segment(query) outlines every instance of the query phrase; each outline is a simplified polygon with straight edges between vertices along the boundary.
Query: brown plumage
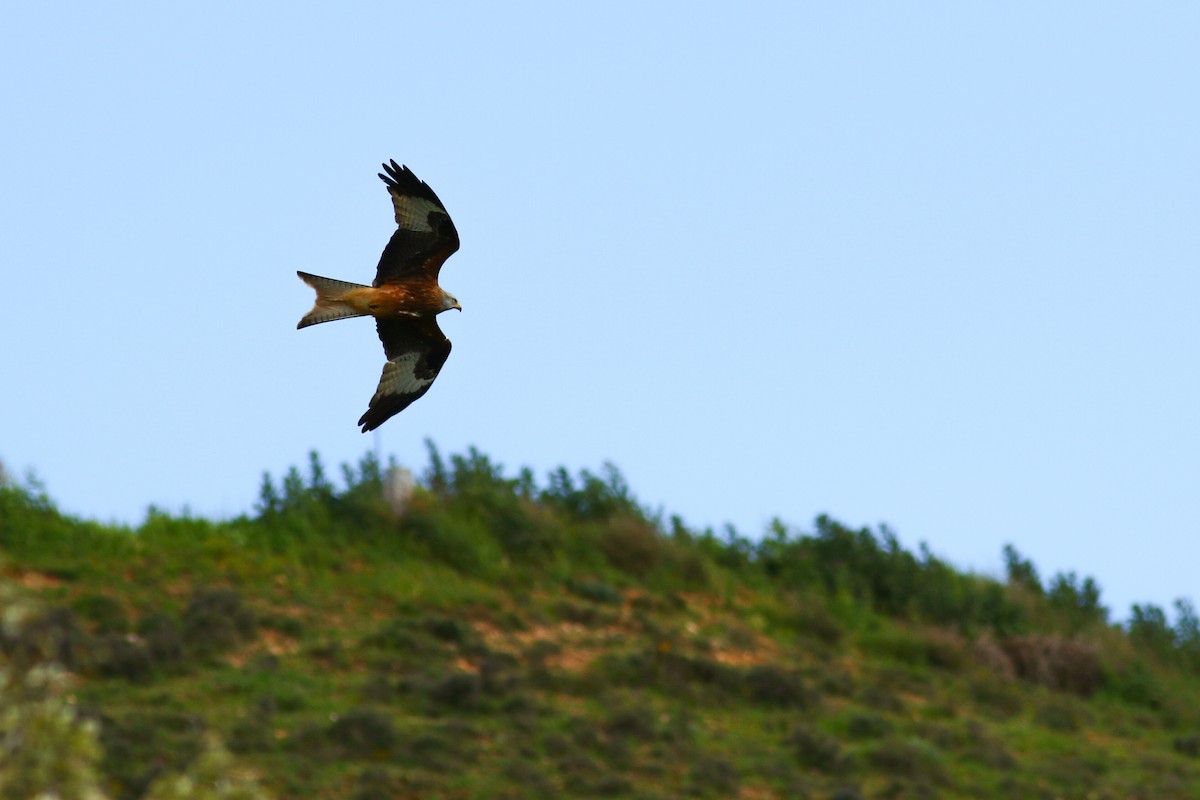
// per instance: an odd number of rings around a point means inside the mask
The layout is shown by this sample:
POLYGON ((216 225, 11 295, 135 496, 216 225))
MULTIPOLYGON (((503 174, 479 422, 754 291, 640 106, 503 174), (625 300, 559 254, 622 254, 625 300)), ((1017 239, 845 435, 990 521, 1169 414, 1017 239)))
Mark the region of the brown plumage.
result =
POLYGON ((377 389, 359 423, 364 433, 375 428, 425 394, 448 357, 452 345, 437 326, 436 315, 451 308, 462 310, 457 300, 438 286, 440 266, 459 248, 459 238, 451 218, 433 191, 407 168, 390 161, 380 175, 392 197, 397 228, 381 255, 373 285, 365 286, 298 272, 299 277, 317 292, 315 307, 298 322, 298 328, 349 317, 374 316, 387 360, 377 389))

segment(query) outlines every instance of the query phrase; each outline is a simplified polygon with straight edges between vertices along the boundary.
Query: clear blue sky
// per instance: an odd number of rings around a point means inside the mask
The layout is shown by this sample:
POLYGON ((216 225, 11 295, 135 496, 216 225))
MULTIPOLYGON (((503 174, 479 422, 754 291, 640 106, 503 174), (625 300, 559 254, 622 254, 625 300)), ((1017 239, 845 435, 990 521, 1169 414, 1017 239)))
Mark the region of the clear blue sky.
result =
POLYGON ((1000 573, 1002 544, 1012 542, 1047 575, 1066 568, 1095 576, 1120 617, 1132 602, 1198 598, 1200 468, 1200 225, 1200 6, 1189 3, 386 3, 296 4, 16 3, 0 24, 1 185, 0 458, 16 475, 33 468, 65 511, 102 520, 141 521, 148 505, 229 517, 251 509, 263 469, 278 474, 316 448, 331 466, 375 448, 422 468, 426 436, 450 452, 473 444, 512 469, 618 465, 642 500, 699 527, 728 523, 757 536, 775 514, 803 530, 820 511, 854 525, 889 523, 909 546, 921 541, 962 567, 1000 573), (394 223, 377 167, 388 157, 407 164, 436 189, 455 219, 463 244, 441 275, 466 310, 442 321, 456 349, 430 394, 382 428, 377 440, 355 426, 378 380, 383 353, 368 319, 294 330, 312 300, 295 269, 367 283, 394 223))

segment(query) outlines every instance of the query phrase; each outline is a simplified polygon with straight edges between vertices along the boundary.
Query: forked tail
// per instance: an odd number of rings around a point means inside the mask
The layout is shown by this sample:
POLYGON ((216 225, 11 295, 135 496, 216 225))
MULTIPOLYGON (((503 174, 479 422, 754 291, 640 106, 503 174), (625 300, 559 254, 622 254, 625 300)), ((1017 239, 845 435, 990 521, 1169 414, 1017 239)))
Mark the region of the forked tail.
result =
POLYGON ((364 288, 363 285, 322 277, 299 271, 298 276, 316 291, 316 300, 313 308, 298 322, 297 329, 339 319, 361 316, 366 316, 365 312, 359 311, 343 300, 346 293, 354 289, 364 288))

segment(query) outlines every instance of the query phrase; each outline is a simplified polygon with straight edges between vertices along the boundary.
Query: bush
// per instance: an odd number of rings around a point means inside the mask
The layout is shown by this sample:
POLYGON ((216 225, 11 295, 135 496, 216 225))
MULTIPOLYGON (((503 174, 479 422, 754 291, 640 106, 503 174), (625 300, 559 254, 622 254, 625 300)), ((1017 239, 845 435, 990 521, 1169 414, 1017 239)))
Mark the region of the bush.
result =
POLYGON ((831 800, 864 800, 862 793, 858 789, 851 787, 840 787, 827 797, 831 800))
POLYGON ((758 665, 749 668, 744 675, 744 682, 750 699, 755 702, 775 708, 813 709, 819 704, 820 695, 808 687, 796 672, 783 670, 772 665, 758 665))
POLYGON ((841 623, 822 605, 806 604, 797 608, 791 619, 791 624, 799 633, 816 639, 825 645, 832 647, 840 643, 844 636, 845 631, 841 623))
POLYGON ((875 739, 888 735, 892 729, 892 725, 883 717, 872 714, 856 714, 847 721, 847 735, 854 739, 875 739))
POLYGON ((946 777, 941 754, 935 747, 922 739, 887 739, 869 751, 867 757, 868 762, 876 768, 893 775, 914 778, 918 777, 933 781, 942 781, 946 777))
POLYGON ((1094 693, 1103 683, 1103 670, 1095 647, 1088 642, 1046 635, 1028 635, 1009 638, 1002 644, 1018 677, 1056 690, 1069 692, 1086 697, 1094 693))
POLYGON ((858 700, 864 705, 870 708, 895 714, 904 713, 906 709, 904 700, 895 688, 885 682, 865 685, 858 691, 858 700))
POLYGON ((1063 698, 1049 698, 1037 706, 1034 717, 1037 722, 1051 730, 1062 733, 1076 733, 1083 727, 1086 717, 1086 712, 1076 703, 1071 702, 1063 698))
POLYGON ((1046 596, 1051 607, 1057 610, 1065 619, 1070 632, 1077 632, 1092 624, 1107 624, 1109 610, 1100 603, 1101 589, 1092 577, 1086 577, 1081 581, 1074 571, 1066 573, 1059 573, 1051 580, 1046 596))
POLYGON ((975 704, 985 711, 1000 719, 1006 719, 1016 715, 1022 710, 1023 704, 1022 694, 1012 685, 1006 681, 989 677, 974 679, 970 685, 970 694, 975 704))
POLYGON ((917 631, 903 628, 889 628, 877 633, 865 635, 862 640, 864 649, 903 664, 918 667, 934 667, 944 669, 959 669, 967 661, 967 652, 961 637, 949 631, 930 629, 917 631))
POLYGON ((269 718, 259 715, 255 715, 240 720, 233 726, 228 739, 229 750, 237 754, 264 753, 274 750, 276 746, 276 742, 273 729, 269 718))
POLYGON ((89 594, 78 598, 72 605, 73 609, 82 617, 92 625, 95 633, 100 634, 126 634, 130 629, 129 619, 122 604, 116 599, 108 595, 98 594, 89 594))
POLYGON ((100 714, 100 742, 105 753, 104 770, 118 797, 143 798, 151 784, 165 770, 177 772, 186 768, 202 751, 205 728, 203 720, 196 715, 159 711, 148 711, 116 715, 100 714))
POLYGON ((429 555, 462 574, 480 578, 496 577, 505 560, 496 540, 490 534, 485 524, 467 512, 460 512, 450 509, 428 508, 415 504, 405 516, 404 525, 411 537, 425 548, 429 555))
POLYGON ((992 636, 985 632, 976 639, 972 646, 971 654, 973 661, 998 677, 1004 679, 1015 679, 1016 673, 1013 664, 1007 653, 995 640, 992 636))
POLYGON ((554 604, 554 613, 557 619, 567 622, 590 627, 594 627, 613 624, 618 618, 615 613, 607 609, 597 607, 593 605, 585 605, 562 599, 554 604))
POLYGON ((183 619, 183 640, 189 649, 200 655, 211 655, 225 651, 253 638, 257 625, 253 611, 244 605, 240 594, 235 590, 224 588, 198 590, 192 597, 185 611, 183 619))
POLYGON ((800 725, 793 729, 786 739, 786 743, 802 766, 827 773, 839 773, 849 768, 849 759, 843 755, 841 747, 837 741, 821 733, 810 725, 800 725))
MULTIPOLYGON (((102 753, 97 740, 95 722, 81 719, 77 709, 67 698, 68 683, 61 669, 44 664, 27 671, 19 671, 4 663, 0 668, 0 751, 0 796, 7 798, 100 798, 101 775, 98 768, 102 753)), ((0 617, 6 616, 4 598, 0 597, 0 617)))
POLYGON ((649 741, 656 737, 657 731, 657 721, 654 713, 650 708, 642 706, 620 709, 612 712, 603 723, 603 730, 607 736, 617 738, 631 738, 643 741, 649 741))
POLYGON ((1190 758, 1200 758, 1200 734, 1196 733, 1192 733, 1182 736, 1176 737, 1173 741, 1173 748, 1175 752, 1190 758))
POLYGON ((598 604, 620 606, 623 602, 623 598, 620 592, 610 584, 600 581, 588 580, 578 582, 572 581, 568 583, 567 588, 576 595, 598 604))
POLYGON ((522 760, 513 760, 506 763, 503 768, 503 773, 506 778, 519 787, 520 794, 515 797, 551 800, 560 796, 553 782, 541 771, 538 765, 522 760))
POLYGON ((233 759, 215 736, 210 734, 203 738, 198 755, 187 765, 186 770, 182 775, 164 775, 155 779, 146 796, 146 800, 267 800, 267 795, 262 791, 253 777, 238 769, 233 759))
POLYGON ((397 781, 390 771, 383 767, 371 766, 363 769, 356 778, 351 800, 392 800, 399 796, 398 792, 397 781))
POLYGON ((599 549, 613 567, 636 577, 644 577, 664 561, 669 543, 657 530, 639 517, 623 514, 609 519, 600 530, 599 549))
POLYGON ((1011 770, 1017 766, 1017 762, 1015 758, 1000 741, 990 734, 983 725, 975 721, 967 722, 965 729, 967 740, 964 754, 966 758, 994 769, 1003 770, 1011 770))
POLYGON ((91 653, 91 639, 82 628, 75 613, 71 609, 63 607, 53 607, 39 612, 14 631, 5 630, 6 626, 0 627, 0 650, 19 668, 27 668, 37 663, 53 662, 70 669, 79 669, 85 666, 91 653))
POLYGON ((133 681, 143 680, 153 672, 153 660, 145 645, 118 634, 106 634, 93 639, 93 668, 99 675, 133 681))
POLYGON ((426 693, 429 699, 437 705, 458 708, 473 708, 478 704, 482 691, 482 683, 479 675, 472 673, 453 673, 433 682, 428 688, 426 693))
POLYGON ((168 664, 180 660, 183 656, 184 645, 182 631, 174 618, 163 613, 155 613, 146 616, 138 623, 137 632, 142 639, 152 661, 157 664, 168 664))
POLYGON ((710 755, 700 755, 690 771, 689 779, 693 794, 707 797, 714 796, 721 798, 730 798, 739 794, 741 783, 740 774, 734 764, 724 759, 710 755))
POLYGON ((1144 661, 1139 659, 1134 661, 1125 669, 1111 674, 1106 681, 1105 692, 1126 702, 1156 710, 1166 708, 1167 698, 1167 691, 1160 680, 1144 661))
POLYGON ((625 480, 614 464, 605 463, 602 477, 585 470, 581 471, 578 484, 565 468, 560 468, 549 474, 549 486, 538 496, 542 502, 556 509, 575 521, 590 522, 604 521, 618 515, 645 518, 642 510, 632 495, 625 480))
POLYGON ((472 633, 471 627, 459 619, 454 617, 435 615, 431 615, 422 619, 421 626, 440 641, 457 644, 462 644, 468 641, 472 633))
POLYGON ((351 758, 381 760, 385 759, 391 755, 398 741, 398 734, 390 717, 368 708, 354 708, 341 715, 329 725, 325 732, 325 736, 329 744, 344 757, 351 758))

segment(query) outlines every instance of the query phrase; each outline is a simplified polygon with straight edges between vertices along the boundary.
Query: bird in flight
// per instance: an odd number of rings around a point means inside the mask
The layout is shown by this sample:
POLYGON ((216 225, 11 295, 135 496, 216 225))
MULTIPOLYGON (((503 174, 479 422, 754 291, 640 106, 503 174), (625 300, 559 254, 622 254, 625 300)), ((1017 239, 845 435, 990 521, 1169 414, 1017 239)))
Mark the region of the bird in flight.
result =
POLYGON ((436 315, 450 309, 462 310, 458 300, 438 285, 439 268, 459 247, 459 237, 451 218, 432 189, 406 166, 398 166, 393 159, 379 175, 391 195, 397 228, 382 253, 373 284, 368 286, 297 272, 298 276, 317 292, 314 307, 298 322, 297 329, 342 318, 374 316, 387 360, 377 389, 359 423, 363 432, 373 430, 425 394, 447 359, 452 346, 436 323, 436 315))

